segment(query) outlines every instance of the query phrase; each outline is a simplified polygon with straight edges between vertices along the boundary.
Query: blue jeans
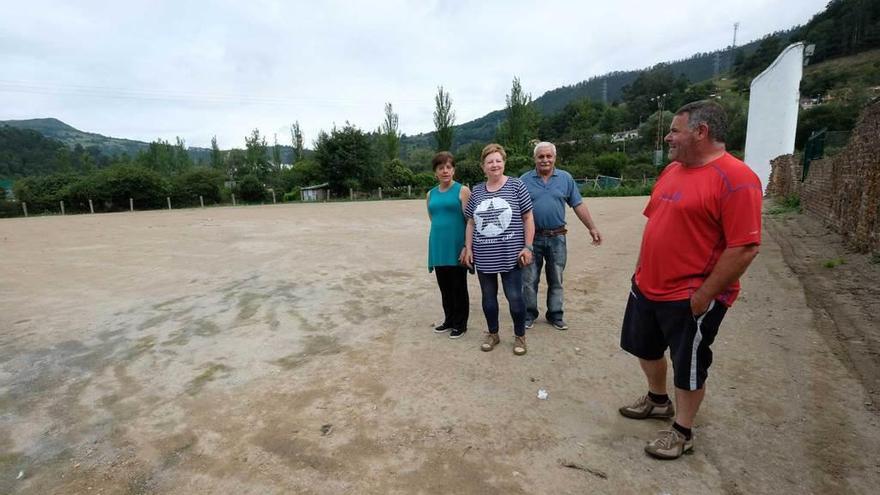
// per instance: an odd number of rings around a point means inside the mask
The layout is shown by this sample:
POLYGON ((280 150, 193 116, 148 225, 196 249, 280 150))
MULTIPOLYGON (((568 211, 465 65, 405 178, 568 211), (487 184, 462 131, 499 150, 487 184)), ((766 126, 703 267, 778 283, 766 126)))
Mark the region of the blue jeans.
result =
POLYGON ((523 279, 523 293, 526 309, 526 319, 533 321, 539 316, 537 300, 538 289, 542 267, 545 267, 546 280, 547 284, 547 309, 545 315, 549 321, 563 320, 563 273, 566 263, 567 256, 566 247, 566 239, 564 235, 549 237, 536 235, 533 242, 533 263, 524 268, 523 279))
POLYGON ((523 297, 522 269, 517 267, 510 271, 498 274, 477 272, 482 294, 482 306, 489 332, 496 334, 499 330, 499 309, 497 296, 498 290, 498 276, 500 274, 504 292, 514 324, 514 335, 519 336, 525 336, 525 308, 523 297))

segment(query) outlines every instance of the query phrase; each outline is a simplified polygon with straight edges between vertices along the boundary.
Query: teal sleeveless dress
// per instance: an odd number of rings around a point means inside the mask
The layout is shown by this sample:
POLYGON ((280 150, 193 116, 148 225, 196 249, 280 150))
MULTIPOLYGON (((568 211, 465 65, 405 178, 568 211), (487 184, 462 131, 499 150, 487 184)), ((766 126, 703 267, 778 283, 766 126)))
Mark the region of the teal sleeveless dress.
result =
POLYGON ((438 185, 431 189, 427 207, 431 217, 431 225, 429 238, 428 261, 428 269, 431 273, 435 266, 461 266, 458 259, 464 245, 466 221, 462 211, 462 205, 459 197, 462 185, 458 182, 454 182, 446 192, 441 192, 438 185))

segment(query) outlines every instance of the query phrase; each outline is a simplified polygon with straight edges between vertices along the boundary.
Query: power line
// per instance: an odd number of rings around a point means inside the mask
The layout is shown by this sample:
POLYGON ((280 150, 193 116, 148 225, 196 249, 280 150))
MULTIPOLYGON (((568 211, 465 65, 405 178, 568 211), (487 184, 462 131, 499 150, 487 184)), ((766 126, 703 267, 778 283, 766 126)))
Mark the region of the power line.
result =
MULTIPOLYGON (((351 98, 265 96, 198 92, 175 90, 135 89, 28 81, 0 80, 0 92, 52 95, 62 95, 89 98, 125 99, 139 101, 158 101, 220 104, 306 105, 319 106, 373 106, 375 102, 351 98)), ((398 99, 395 101, 410 102, 420 102, 422 99, 398 99)))

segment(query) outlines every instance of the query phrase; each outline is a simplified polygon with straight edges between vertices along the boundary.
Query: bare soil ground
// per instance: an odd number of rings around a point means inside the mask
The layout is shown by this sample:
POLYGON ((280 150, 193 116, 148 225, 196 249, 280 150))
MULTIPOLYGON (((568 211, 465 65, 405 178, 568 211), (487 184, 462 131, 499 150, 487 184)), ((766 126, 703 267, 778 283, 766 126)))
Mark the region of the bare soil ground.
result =
POLYGON ((644 198, 589 199, 607 243, 594 249, 582 227, 572 228, 566 277, 566 317, 572 329, 562 333, 541 322, 529 333, 527 356, 513 356, 509 316, 502 321, 502 345, 489 354, 477 349, 483 322, 476 280, 471 276, 471 331, 457 341, 430 332, 441 316, 438 289, 424 265, 428 225, 423 201, 280 205, 2 220, 0 233, 0 493, 260 493, 875 493, 880 480, 880 419, 877 412, 877 324, 877 266, 844 253, 848 263, 829 270, 821 266, 831 243, 798 215, 768 217, 763 250, 745 278, 743 294, 726 319, 717 340, 707 399, 696 423, 696 453, 673 462, 653 461, 641 451, 645 441, 667 422, 625 420, 615 409, 645 391, 636 361, 618 348, 619 327, 640 237, 644 198), (791 271, 782 254, 804 262, 791 271), (541 387, 550 393, 546 401, 535 397, 541 387), (847 302, 845 322, 835 311, 847 302))

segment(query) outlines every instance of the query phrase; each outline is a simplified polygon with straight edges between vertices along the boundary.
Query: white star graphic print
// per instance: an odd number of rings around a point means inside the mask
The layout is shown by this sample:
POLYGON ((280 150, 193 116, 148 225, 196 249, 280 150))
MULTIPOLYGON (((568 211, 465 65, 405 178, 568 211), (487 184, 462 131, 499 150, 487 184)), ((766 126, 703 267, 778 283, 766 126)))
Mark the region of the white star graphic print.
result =
POLYGON ((506 200, 500 197, 483 200, 476 208, 474 212, 475 227, 484 237, 495 237, 501 234, 507 229, 510 224, 512 216, 512 207, 506 200))

